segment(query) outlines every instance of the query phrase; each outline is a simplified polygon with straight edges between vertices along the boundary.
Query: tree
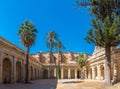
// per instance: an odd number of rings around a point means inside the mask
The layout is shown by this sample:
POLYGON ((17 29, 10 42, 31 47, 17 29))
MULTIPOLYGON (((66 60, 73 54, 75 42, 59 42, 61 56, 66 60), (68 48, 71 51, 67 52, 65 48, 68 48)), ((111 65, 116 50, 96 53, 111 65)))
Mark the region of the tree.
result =
POLYGON ((79 66, 80 64, 81 69, 84 65, 85 67, 87 63, 87 59, 82 52, 81 54, 80 52, 79 56, 76 57, 76 61, 79 66))
POLYGON ((105 84, 104 84, 106 87, 111 85, 111 78, 110 80, 111 74, 110 75, 111 71, 111 66, 110 68, 111 60, 111 47, 116 46, 120 43, 120 28, 119 24, 120 22, 120 18, 115 18, 113 22, 114 23, 111 23, 110 18, 107 16, 103 24, 98 18, 96 21, 96 19, 92 21, 93 25, 94 28, 90 30, 89 30, 87 34, 88 34, 86 38, 85 38, 89 43, 93 43, 97 46, 102 47, 105 49, 105 84))
POLYGON ((76 57, 76 61, 77 63, 80 67, 81 68, 82 68, 81 74, 81 78, 83 78, 85 77, 85 73, 87 74, 88 72, 88 70, 87 70, 89 66, 88 65, 87 57, 84 57, 86 56, 82 53, 80 53, 79 56, 76 57), (86 71, 87 72, 83 72, 84 67, 86 70, 86 71), (84 76, 84 77, 83 77, 83 76, 84 76))
POLYGON ((53 61, 55 62, 57 60, 53 60, 53 55, 52 52, 53 48, 56 48, 58 39, 57 37, 58 37, 57 33, 55 31, 51 31, 47 33, 46 38, 47 38, 46 43, 47 46, 50 50, 50 63, 53 63, 53 61))
POLYGON ((19 30, 18 29, 18 34, 20 37, 20 38, 22 45, 26 47, 26 76, 25 83, 29 83, 29 69, 28 71, 29 67, 29 54, 30 48, 35 42, 37 30, 35 28, 34 24, 32 22, 26 21, 22 23, 19 30))
POLYGON ((77 7, 78 6, 89 6, 90 9, 90 13, 96 17, 98 19, 99 19, 104 22, 105 19, 108 15, 111 21, 115 19, 113 18, 117 15, 119 15, 120 17, 120 8, 119 10, 120 6, 120 0, 76 0, 77 7))
POLYGON ((61 55, 62 57, 61 52, 62 54, 61 50, 64 49, 65 49, 65 48, 62 42, 60 41, 58 41, 57 44, 58 56, 58 76, 59 80, 61 77, 61 69, 60 67, 61 55))

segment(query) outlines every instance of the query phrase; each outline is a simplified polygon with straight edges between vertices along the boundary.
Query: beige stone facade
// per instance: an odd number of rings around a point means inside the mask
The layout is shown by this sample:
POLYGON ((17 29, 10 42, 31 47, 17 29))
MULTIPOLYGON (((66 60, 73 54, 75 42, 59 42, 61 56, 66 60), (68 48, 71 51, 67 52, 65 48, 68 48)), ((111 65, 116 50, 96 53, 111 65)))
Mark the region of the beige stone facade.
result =
MULTIPOLYGON (((52 61, 50 58, 50 53, 48 52, 42 52, 30 55, 29 56, 29 80, 44 79, 53 79, 57 78, 57 74, 56 74, 58 70, 57 69, 58 61, 60 62, 61 72, 61 79, 88 79, 99 80, 103 80, 105 79, 104 74, 105 59, 104 50, 103 48, 97 47, 93 53, 93 55, 91 56, 84 54, 87 58, 88 56, 88 63, 87 67, 85 66, 82 68, 79 67, 76 62, 76 58, 79 54, 78 53, 68 52, 64 52, 59 55, 57 52, 52 54, 52 61)), ((10 42, 1 37, 0 38, 0 84, 7 83, 25 82, 25 71, 26 73, 25 67, 26 63, 25 52, 21 49, 16 46, 10 42)), ((111 79, 114 81, 112 82, 116 82, 120 80, 120 48, 116 47, 115 47, 110 50, 112 50, 111 73, 111 79)))
MULTIPOLYGON (((84 78, 88 79, 99 80, 103 80, 105 79, 104 75, 105 69, 105 55, 104 55, 105 53, 104 48, 97 47, 94 52, 92 56, 88 58, 88 64, 89 62, 87 69, 85 66, 82 70, 84 77, 84 78)), ((113 47, 111 50, 112 54, 111 52, 111 79, 113 83, 116 82, 120 81, 120 48, 118 47, 113 47)))
MULTIPOLYGON (((25 81, 25 77, 26 69, 25 65, 26 65, 25 51, 24 51, 15 45, 5 39, 1 37, 0 38, 0 84, 6 83, 10 83, 23 82, 25 81)), ((48 79, 46 78, 52 79, 57 78, 57 71, 58 57, 58 53, 53 53, 54 60, 56 60, 56 62, 50 60, 50 56, 49 52, 45 52, 47 53, 38 53, 33 55, 29 55, 29 80, 34 80, 42 78, 43 79, 48 79)), ((62 52, 60 63, 61 61, 61 78, 64 79, 75 79, 80 78, 81 70, 77 64, 76 64, 75 60, 78 55, 77 53, 67 52, 63 53, 62 52)))
POLYGON ((81 74, 81 70, 80 68, 76 63, 76 57, 80 54, 76 53, 68 52, 64 52, 59 55, 59 53, 55 52, 57 53, 53 53, 53 60, 50 60, 50 53, 48 52, 45 53, 42 52, 32 55, 34 57, 38 60, 43 64, 42 73, 42 78, 47 79, 53 79, 57 77, 57 74, 55 73, 59 73, 57 71, 58 64, 58 60, 60 61, 61 73, 61 79, 75 79, 80 78, 81 74), (57 58, 60 56, 60 59, 57 58))
MULTIPOLYGON (((25 81, 25 71, 26 73, 25 68, 26 63, 25 58, 25 52, 13 44, 1 37, 0 38, 0 84, 4 83, 8 83, 23 82, 25 81)), ((29 67, 29 80, 33 80, 41 78, 40 77, 42 65, 39 61, 34 58, 35 57, 30 56, 29 67)))

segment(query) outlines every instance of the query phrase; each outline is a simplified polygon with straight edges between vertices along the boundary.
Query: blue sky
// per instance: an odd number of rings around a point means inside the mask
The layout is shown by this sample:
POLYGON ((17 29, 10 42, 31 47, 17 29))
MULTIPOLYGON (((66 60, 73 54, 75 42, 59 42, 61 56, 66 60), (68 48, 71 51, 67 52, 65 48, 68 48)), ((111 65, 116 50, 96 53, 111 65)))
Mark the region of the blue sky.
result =
POLYGON ((35 26, 38 31, 37 37, 35 45, 32 46, 31 49, 30 53, 36 53, 41 51, 44 52, 49 51, 49 50, 46 46, 45 42, 46 38, 46 35, 48 32, 53 30, 56 31, 59 36, 59 39, 62 41, 66 48, 67 49, 63 51, 83 52, 90 54, 92 54, 94 49, 94 45, 92 45, 86 42, 84 39, 86 37, 87 33, 91 26, 90 25, 91 15, 90 17, 88 9, 81 7, 83 8, 75 8, 75 0, 0 0, 0 36, 1 36, 13 43, 24 50, 26 49, 21 45, 18 34, 17 33, 21 23, 26 20, 32 21, 35 25, 35 26))

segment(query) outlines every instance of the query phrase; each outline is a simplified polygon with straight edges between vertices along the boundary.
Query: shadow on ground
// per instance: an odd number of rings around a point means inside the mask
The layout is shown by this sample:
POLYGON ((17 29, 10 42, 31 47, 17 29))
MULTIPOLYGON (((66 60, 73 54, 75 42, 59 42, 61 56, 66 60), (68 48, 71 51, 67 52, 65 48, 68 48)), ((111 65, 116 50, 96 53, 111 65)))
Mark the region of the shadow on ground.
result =
POLYGON ((62 82, 62 84, 69 84, 80 83, 85 82, 83 81, 65 81, 67 82, 62 82))
POLYGON ((4 84, 0 85, 0 89, 56 89, 57 85, 57 81, 58 82, 56 79, 52 79, 48 80, 46 79, 41 80, 43 81, 38 80, 34 81, 32 81, 28 84, 22 83, 8 84, 4 84))

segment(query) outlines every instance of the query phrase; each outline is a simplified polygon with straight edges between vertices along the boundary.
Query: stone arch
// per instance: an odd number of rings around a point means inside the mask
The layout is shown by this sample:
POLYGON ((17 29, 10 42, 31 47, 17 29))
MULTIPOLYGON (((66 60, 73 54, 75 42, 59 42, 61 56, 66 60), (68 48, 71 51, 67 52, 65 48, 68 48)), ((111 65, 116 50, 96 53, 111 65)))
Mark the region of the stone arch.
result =
POLYGON ((43 77, 44 79, 48 79, 48 71, 49 70, 45 69, 43 71, 43 77))
POLYGON ((103 80, 104 78, 104 66, 102 65, 100 66, 101 78, 99 78, 103 80))
POLYGON ((16 64, 16 82, 20 82, 21 80, 21 62, 17 61, 16 64))
POLYGON ((71 78, 71 79, 75 79, 75 70, 73 69, 70 70, 71 78))
POLYGON ((2 82, 5 83, 11 83, 11 63, 10 59, 6 58, 4 58, 3 61, 2 65, 3 63, 2 68, 2 72, 3 70, 2 77, 2 82))
POLYGON ((68 71, 69 70, 65 69, 63 71, 63 77, 64 79, 68 79, 68 71))
POLYGON ((50 72, 50 78, 53 79, 54 77, 54 69, 51 69, 50 72))
POLYGON ((95 72, 95 79, 97 79, 97 74, 98 76, 97 72, 97 70, 98 72, 97 67, 94 68, 95 72))

